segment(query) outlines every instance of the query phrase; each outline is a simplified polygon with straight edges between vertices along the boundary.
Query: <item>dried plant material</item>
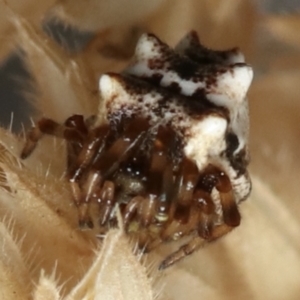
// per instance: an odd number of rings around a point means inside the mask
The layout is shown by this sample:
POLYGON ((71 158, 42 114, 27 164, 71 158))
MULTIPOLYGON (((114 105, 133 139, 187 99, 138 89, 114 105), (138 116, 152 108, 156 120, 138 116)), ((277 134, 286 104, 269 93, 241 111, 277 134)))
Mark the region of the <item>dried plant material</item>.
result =
POLYGON ((15 244, 4 226, 0 227, 0 236, 3 240, 1 254, 5 260, 3 266, 0 263, 0 270, 3 274, 1 281, 4 285, 0 292, 4 292, 2 299, 11 299, 11 293, 17 293, 21 297, 16 299, 27 299, 25 292, 30 295, 31 281, 36 282, 36 287, 34 291, 34 299, 61 299, 62 295, 73 288, 74 292, 66 299, 81 299, 82 293, 86 293, 86 300, 89 294, 94 296, 90 299, 135 299, 133 295, 138 299, 153 299, 152 283, 145 269, 132 252, 130 244, 120 230, 113 230, 108 235, 105 241, 102 252, 88 272, 88 268, 95 255, 92 244, 93 239, 90 232, 81 232, 77 230, 77 215, 70 203, 69 193, 61 181, 53 179, 51 175, 44 177, 37 176, 23 165, 14 153, 18 153, 18 141, 11 133, 3 131, 2 136, 0 163, 2 172, 5 176, 6 184, 11 191, 1 190, 0 207, 1 217, 10 216, 14 219, 13 229, 16 235, 24 237, 22 243, 15 244), (102 298, 106 293, 117 293, 121 297, 102 298), (21 255, 31 253, 27 265, 21 255), (24 280, 29 279, 24 288, 17 285, 24 280), (41 274, 39 281, 40 268, 46 269, 41 274), (77 287, 78 281, 83 275, 87 272, 77 287), (114 276, 121 276, 118 283, 114 276), (5 285, 7 281, 15 284, 5 285), (53 273, 50 277, 44 275, 53 273), (6 142, 10 145, 8 149, 6 142), (5 250, 4 246, 10 248, 5 250))
MULTIPOLYGON (((18 147, 18 142, 16 137, 11 133, 0 128, 0 135, 1 139, 0 146, 0 163, 5 163, 10 165, 17 166, 21 167, 22 165, 20 161, 17 156, 17 155, 14 154, 14 150, 18 147), (5 145, 6 143, 10 145, 9 150, 5 145)), ((11 192, 11 189, 8 184, 4 170, 0 167, 0 188, 3 188, 11 192)))
MULTIPOLYGON (((45 1, 31 0, 24 2, 17 1, 13 0, 1 0, 0 5, 2 14, 5 19, 1 18, 1 22, 8 21, 10 22, 11 15, 12 11, 19 15, 21 17, 23 17, 37 24, 43 20, 43 17, 48 10, 55 4, 56 0, 49 0, 45 1)), ((3 26, 0 22, 0 27, 4 27, 3 26)))
POLYGON ((19 18, 14 20, 17 27, 21 44, 26 56, 26 61, 30 72, 34 79, 36 84, 37 94, 34 98, 36 108, 41 112, 47 112, 47 116, 53 117, 58 121, 64 120, 69 114, 86 114, 90 115, 94 110, 98 100, 96 87, 91 79, 92 75, 88 73, 84 66, 78 61, 62 51, 53 41, 42 32, 35 28, 24 19, 19 18))
POLYGON ((94 31, 103 30, 123 24, 131 24, 140 20, 149 14, 154 12, 164 0, 140 1, 142 0, 113 0, 109 1, 101 0, 76 1, 72 0, 60 0, 54 9, 52 13, 71 25, 76 26, 84 30, 89 30, 94 31))
POLYGON ((69 300, 98 300, 102 299, 109 300, 142 300, 147 300, 158 299, 154 294, 153 280, 149 279, 149 273, 146 267, 142 265, 137 256, 133 252, 132 248, 128 239, 120 229, 111 229, 104 239, 101 251, 95 253, 95 261, 83 277, 67 296, 62 297, 61 292, 61 288, 58 284, 54 272, 48 278, 42 269, 40 278, 34 290, 34 300, 56 300, 60 299, 69 300))
POLYGON ((127 237, 125 235, 120 229, 112 229, 107 234, 104 240, 100 253, 96 255, 96 259, 92 266, 82 280, 66 299, 67 300, 78 300, 82 299, 91 300, 98 300, 103 299, 108 300, 112 300, 116 299, 121 300, 141 300, 139 299, 148 300, 154 299, 153 291, 150 279, 148 278, 146 269, 137 259, 133 252, 127 237))
POLYGON ((28 271, 27 267, 24 262, 24 258, 19 249, 17 244, 8 229, 6 227, 4 222, 0 222, 0 243, 1 247, 0 256, 0 281, 1 285, 0 294, 0 298, 3 300, 9 300, 13 299, 20 300, 25 300, 30 299, 30 287, 32 283, 30 281, 30 275, 28 271))
POLYGON ((299 33, 300 29, 300 13, 295 13, 293 14, 286 14, 266 16, 265 17, 264 23, 267 29, 279 40, 292 46, 298 47, 299 49, 300 45, 299 33))
POLYGON ((36 286, 33 293, 33 300, 60 300, 61 298, 60 294, 61 290, 62 289, 57 286, 57 284, 55 280, 55 273, 54 271, 50 277, 46 276, 44 271, 42 269, 41 274, 39 281, 36 286))
MULTIPOLYGON (((35 261, 42 266, 47 272, 51 272, 55 263, 58 263, 59 276, 70 279, 65 286, 69 286, 73 284, 81 273, 84 266, 88 266, 92 256, 92 249, 91 240, 89 241, 76 230, 76 226, 70 226, 66 221, 64 217, 64 212, 52 207, 48 204, 54 196, 56 200, 64 201, 66 198, 63 193, 57 195, 58 189, 48 181, 47 186, 50 190, 43 188, 43 185, 39 184, 37 179, 32 177, 22 169, 22 176, 16 175, 21 172, 2 165, 1 166, 5 173, 9 185, 12 190, 19 192, 1 199, 1 211, 13 217, 15 224, 14 228, 16 233, 20 234, 24 233, 24 226, 30 234, 27 234, 22 245, 22 253, 30 253, 33 246, 35 249, 35 261), (81 268, 76 268, 75 261, 78 261, 79 256, 81 268), (51 193, 52 189, 57 192, 55 194, 51 193)), ((34 272, 40 272, 38 267, 34 272)))
POLYGON ((34 0, 19 1, 9 0, 0 0, 0 35, 1 39, 0 56, 0 60, 4 59, 9 53, 15 45, 15 41, 13 37, 16 35, 16 31, 12 21, 13 15, 17 14, 29 20, 36 25, 40 23, 43 19, 45 14, 49 9, 57 0, 48 0, 44 1, 34 0))
MULTIPOLYGON (((6 184, 9 188, 10 192, 4 190, 1 194, 1 201, 0 206, 1 218, 8 216, 14 219, 14 232, 19 236, 26 234, 23 242, 20 247, 21 253, 31 253, 33 246, 35 249, 35 265, 42 265, 47 272, 51 272, 55 263, 58 263, 60 275, 64 278, 70 278, 70 281, 65 285, 72 284, 81 273, 83 268, 76 268, 73 261, 78 261, 79 255, 82 266, 88 266, 92 258, 92 239, 88 239, 76 229, 76 214, 72 213, 73 208, 65 200, 69 198, 69 193, 59 181, 49 178, 45 178, 35 175, 20 164, 12 164, 11 161, 2 156, 0 167, 5 176, 6 184)), ((39 273, 39 268, 36 268, 33 273, 39 273)))

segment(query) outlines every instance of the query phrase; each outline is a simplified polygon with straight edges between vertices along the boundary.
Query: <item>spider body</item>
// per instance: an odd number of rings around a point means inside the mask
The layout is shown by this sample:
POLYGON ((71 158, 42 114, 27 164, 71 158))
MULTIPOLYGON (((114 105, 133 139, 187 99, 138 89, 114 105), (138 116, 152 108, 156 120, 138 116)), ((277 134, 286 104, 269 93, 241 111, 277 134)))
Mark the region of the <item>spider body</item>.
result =
POLYGON ((251 184, 247 171, 248 159, 247 137, 248 133, 248 120, 246 94, 252 78, 252 70, 244 61, 243 56, 235 49, 227 51, 214 51, 204 48, 199 42, 196 35, 193 31, 172 50, 153 35, 143 35, 138 43, 135 56, 130 66, 121 74, 107 73, 100 78, 100 92, 102 97, 99 116, 86 120, 80 115, 70 116, 62 126, 49 119, 41 119, 29 133, 21 157, 26 158, 33 150, 43 134, 50 134, 62 137, 67 141, 68 150, 67 165, 67 175, 75 202, 78 207, 80 227, 91 227, 97 222, 103 232, 116 223, 116 207, 120 208, 126 231, 129 235, 136 237, 140 247, 150 251, 161 243, 179 239, 185 236, 191 236, 190 241, 164 259, 159 268, 168 267, 185 256, 193 252, 204 244, 219 238, 240 224, 239 203, 250 194, 251 184), (97 202, 99 208, 97 221, 92 220, 89 211, 90 202, 97 202))

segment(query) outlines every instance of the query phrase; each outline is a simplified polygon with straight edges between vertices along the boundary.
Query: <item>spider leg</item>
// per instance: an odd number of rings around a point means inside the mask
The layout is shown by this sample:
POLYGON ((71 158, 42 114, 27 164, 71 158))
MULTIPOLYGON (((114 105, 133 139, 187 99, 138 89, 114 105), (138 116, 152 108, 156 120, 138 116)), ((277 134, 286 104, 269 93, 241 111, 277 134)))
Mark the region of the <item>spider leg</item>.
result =
POLYGON ((72 140, 73 138, 72 133, 68 138, 68 132, 67 134, 68 129, 69 129, 71 133, 73 128, 73 130, 75 129, 77 133, 81 135, 81 136, 85 136, 88 134, 88 130, 87 125, 84 119, 83 115, 73 115, 67 119, 66 120, 64 123, 64 125, 66 128, 64 132, 64 137, 68 140, 72 140))
POLYGON ((127 228, 130 222, 133 218, 137 211, 139 207, 139 204, 145 199, 141 196, 135 196, 128 202, 123 213, 123 216, 125 228, 127 228))
POLYGON ((183 235, 192 231, 198 225, 199 209, 191 209, 194 188, 197 182, 199 175, 198 169, 194 163, 184 158, 180 164, 179 174, 176 181, 174 178, 174 158, 168 152, 170 143, 174 144, 175 134, 169 130, 164 129, 158 133, 158 143, 156 143, 152 156, 148 180, 148 187, 147 191, 149 195, 155 195, 157 199, 154 205, 156 213, 151 215, 153 220, 149 231, 156 233, 157 237, 149 242, 147 246, 147 252, 154 248, 163 241, 176 239, 183 235))
POLYGON ((65 127, 62 129, 63 135, 62 137, 68 142, 66 144, 67 148, 67 172, 71 168, 76 160, 76 159, 82 148, 87 135, 88 135, 88 127, 82 115, 73 115, 67 119, 61 127, 65 127))
POLYGON ((176 251, 167 256, 161 263, 159 267, 160 271, 161 270, 165 269, 171 266, 175 263, 187 256, 190 255, 197 250, 202 247, 209 243, 214 241, 220 238, 231 231, 234 227, 229 226, 226 224, 221 224, 221 225, 214 227, 211 232, 210 235, 209 239, 204 239, 198 235, 198 236, 193 237, 190 241, 182 246, 176 251))
POLYGON ((216 185, 216 189, 219 191, 220 195, 221 204, 223 212, 223 218, 225 223, 230 226, 234 227, 239 226, 241 218, 236 202, 235 202, 232 188, 230 180, 227 175, 223 172, 220 172, 218 177, 218 181, 216 185))
POLYGON ((109 126, 102 126, 92 130, 77 157, 74 164, 69 168, 68 172, 68 176, 70 185, 75 203, 79 205, 82 195, 81 188, 79 183, 84 173, 93 162, 99 156, 102 154, 105 148, 106 140, 109 130, 109 126))
POLYGON ((176 251, 172 253, 163 260, 159 267, 162 270, 174 264, 174 263, 191 254, 208 243, 215 241, 231 231, 240 224, 240 214, 237 207, 233 193, 231 184, 229 179, 224 172, 218 171, 216 174, 217 181, 215 187, 219 192, 221 205, 223 213, 223 223, 213 227, 213 222, 211 218, 214 207, 210 204, 212 202, 207 194, 200 190, 195 190, 194 200, 200 204, 201 213, 198 220, 198 230, 197 228, 198 235, 193 238, 186 244, 182 246, 176 251))
POLYGON ((199 173, 196 164, 191 161, 187 159, 183 159, 180 170, 180 173, 178 177, 176 186, 178 187, 177 193, 177 197, 176 208, 174 214, 174 218, 182 223, 187 223, 189 219, 190 208, 193 198, 194 189, 198 179, 199 173))
MULTIPOLYGON (((184 158, 180 166, 180 170, 176 180, 175 185, 172 180, 172 189, 169 193, 171 196, 171 200, 176 199, 175 201, 172 201, 170 210, 168 220, 166 224, 162 230, 160 235, 160 239, 159 243, 162 241, 175 240, 186 233, 190 232, 197 226, 199 215, 199 208, 195 207, 195 205, 192 206, 194 188, 197 182, 199 174, 198 170, 195 164, 190 161, 184 158), (174 185, 177 187, 174 190, 174 185)), ((155 248, 159 241, 155 241, 149 245, 149 248, 155 248)), ((167 181, 169 186, 171 183, 170 179, 167 181)))
MULTIPOLYGON (((82 195, 80 192, 80 197, 78 201, 78 205, 80 213, 79 218, 79 222, 81 226, 90 225, 90 218, 88 214, 87 204, 91 201, 97 191, 102 185, 104 180, 115 172, 123 161, 129 158, 131 153, 138 147, 145 136, 149 128, 149 125, 147 121, 143 119, 134 119, 124 130, 123 134, 115 141, 112 144, 102 155, 93 160, 93 162, 88 171, 86 180, 82 187, 82 195)), ((99 199, 99 203, 102 207, 101 199, 99 199)))
POLYGON ((147 193, 149 198, 155 198, 155 203, 156 209, 154 210, 155 218, 159 223, 163 223, 167 221, 168 215, 169 205, 166 193, 161 195, 161 191, 163 190, 164 176, 164 170, 168 170, 166 154, 162 151, 155 149, 152 155, 150 168, 148 176, 148 180, 147 193))
POLYGON ((169 153, 168 154, 169 147, 173 142, 175 138, 174 132, 168 128, 164 127, 160 127, 158 130, 152 153, 150 166, 148 176, 148 183, 147 192, 150 197, 156 197, 157 199, 156 204, 155 202, 153 213, 155 213, 153 216, 155 219, 158 226, 160 226, 170 221, 170 213, 174 191, 173 166, 169 153))
MULTIPOLYGON (((167 225, 161 233, 160 237, 162 242, 163 241, 167 241, 176 240, 183 236, 188 235, 193 232, 194 232, 197 227, 200 218, 199 213, 200 215, 200 210, 196 207, 195 206, 191 206, 188 210, 189 217, 188 222, 184 223, 183 223, 179 220, 173 219, 173 221, 168 223, 167 225)), ((156 247, 155 243, 149 246, 152 247, 156 247)))
POLYGON ((171 221, 172 217, 173 214, 170 214, 171 209, 172 205, 172 201, 174 193, 174 182, 173 177, 172 166, 169 162, 167 165, 166 163, 165 169, 162 174, 162 191, 160 194, 157 205, 155 217, 160 223, 165 223, 171 221))
POLYGON ((102 154, 105 147, 106 138, 107 138, 109 130, 109 126, 102 126, 96 128, 92 130, 78 155, 73 167, 69 171, 68 177, 71 182, 79 180, 85 170, 98 156, 102 154))
POLYGON ((140 247, 147 249, 150 244, 162 242, 160 241, 159 234, 170 220, 170 212, 172 205, 172 199, 174 187, 173 172, 172 168, 173 166, 169 156, 169 145, 172 141, 174 137, 174 133, 166 127, 159 127, 155 135, 152 136, 152 146, 149 155, 149 164, 147 172, 143 175, 146 180, 146 185, 145 194, 141 200, 137 205, 136 214, 140 228, 145 229, 140 231, 137 235, 140 247))
POLYGON ((62 136, 62 126, 58 123, 50 119, 45 118, 41 118, 37 123, 36 126, 32 127, 28 132, 26 136, 26 142, 23 149, 21 153, 21 158, 24 159, 28 157, 33 151, 35 149, 38 142, 42 137, 44 134, 48 134, 53 135, 62 136))
POLYGON ((149 242, 149 228, 145 229, 150 226, 152 222, 155 211, 156 197, 151 196, 136 196, 131 199, 126 206, 124 212, 124 223, 126 231, 131 234, 135 238, 140 249, 145 249, 146 244, 149 242))
POLYGON ((69 141, 81 143, 83 139, 83 135, 87 132, 84 124, 83 117, 79 115, 74 115, 66 120, 64 125, 58 123, 51 119, 47 118, 42 118, 37 122, 36 126, 32 127, 28 132, 26 136, 26 142, 24 147, 21 153, 21 158, 24 159, 28 157, 32 153, 36 147, 38 142, 45 134, 54 136, 64 138, 69 141))
POLYGON ((115 191, 115 184, 111 181, 106 180, 104 183, 99 196, 98 198, 100 209, 99 219, 100 221, 100 225, 105 225, 108 220, 109 220, 111 212, 114 207, 116 202, 115 191))
POLYGON ((130 124, 121 137, 114 142, 111 146, 98 160, 94 162, 89 173, 86 183, 83 188, 85 192, 85 197, 84 201, 88 202, 91 197, 93 192, 97 186, 102 184, 103 178, 104 178, 116 171, 122 161, 124 161, 130 154, 133 149, 137 148, 142 139, 145 135, 148 128, 148 124, 142 120, 133 120, 130 124))

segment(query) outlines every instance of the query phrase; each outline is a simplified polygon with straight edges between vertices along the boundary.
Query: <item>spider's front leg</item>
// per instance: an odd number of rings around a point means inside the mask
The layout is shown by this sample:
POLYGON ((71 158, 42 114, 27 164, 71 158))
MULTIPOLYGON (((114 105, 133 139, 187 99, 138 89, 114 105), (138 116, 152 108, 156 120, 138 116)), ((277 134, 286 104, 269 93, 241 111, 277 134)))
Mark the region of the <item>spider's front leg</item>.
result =
POLYGON ((20 155, 22 159, 29 157, 36 147, 38 142, 42 137, 44 134, 48 134, 61 137, 62 135, 61 125, 58 123, 50 119, 46 118, 43 118, 38 121, 36 125, 34 126, 27 132, 26 137, 26 142, 22 150, 21 155, 20 155))
MULTIPOLYGON (((83 152, 86 157, 87 150, 82 146, 87 145, 92 149, 91 145, 86 143, 86 139, 88 138, 89 128, 90 123, 85 121, 82 115, 73 115, 66 120, 64 124, 60 124, 53 120, 48 118, 43 118, 39 120, 35 126, 31 128, 27 134, 26 138, 26 142, 24 147, 21 153, 21 158, 24 159, 28 157, 33 152, 37 145, 39 141, 45 134, 65 139, 67 142, 67 173, 68 177, 72 179, 78 177, 78 171, 74 166, 78 165, 78 160, 82 165, 82 156, 79 154, 83 152)), ((76 189, 71 185, 73 195, 75 203, 78 203, 76 196, 76 189)), ((81 169, 83 167, 80 165, 81 169)))
POLYGON ((74 115, 67 119, 64 124, 60 124, 53 120, 48 118, 42 118, 38 121, 36 125, 31 128, 26 135, 26 141, 23 149, 20 155, 22 159, 29 157, 36 147, 39 141, 45 134, 54 136, 68 140, 77 143, 82 143, 83 137, 87 134, 87 129, 84 123, 83 116, 79 115, 74 115))
MULTIPOLYGON (((85 206, 82 202, 83 195, 82 191, 82 187, 85 182, 86 178, 86 173, 88 173, 90 168, 95 160, 96 160, 100 157, 104 150, 106 145, 106 141, 109 134, 109 126, 101 126, 90 130, 86 139, 86 140, 81 149, 74 158, 73 163, 70 163, 68 168, 67 175, 73 196, 73 199, 77 207, 80 207, 79 212, 80 217, 79 222, 81 227, 93 227, 92 221, 87 217, 87 203, 85 206)), ((68 156, 70 159, 70 151, 68 151, 68 156)))
POLYGON ((216 240, 220 238, 228 233, 233 230, 234 227, 228 226, 227 224, 223 224, 216 227, 211 231, 209 239, 205 239, 199 235, 194 237, 187 243, 182 246, 176 251, 167 256, 161 263, 159 266, 159 269, 162 270, 167 268, 171 266, 180 260, 189 255, 190 255, 202 247, 204 247, 206 244, 216 240))
MULTIPOLYGON (((222 209, 222 219, 223 223, 214 225, 211 218, 211 212, 201 208, 202 211, 199 215, 197 230, 197 236, 194 236, 188 243, 183 245, 176 251, 167 256, 161 263, 159 267, 160 269, 164 269, 172 265, 186 256, 191 254, 208 243, 215 241, 231 231, 240 224, 240 214, 234 197, 230 180, 224 172, 210 166, 208 169, 210 173, 213 169, 213 174, 209 174, 210 181, 212 177, 214 182, 214 187, 218 190, 222 209)), ((196 199, 197 192, 196 190, 194 198, 198 202, 202 202, 201 199, 196 199)), ((206 180, 204 175, 204 177, 204 183, 206 180)))
MULTIPOLYGON (((139 146, 149 130, 149 125, 146 120, 137 118, 129 122, 129 123, 119 137, 112 142, 110 146, 106 147, 105 144, 103 149, 99 155, 100 150, 92 155, 93 159, 84 159, 77 170, 76 169, 71 180, 72 185, 73 183, 73 193, 78 200, 76 200, 78 206, 79 218, 79 223, 81 227, 92 226, 91 219, 88 210, 89 204, 92 199, 96 199, 99 204, 100 210, 100 225, 104 225, 108 220, 110 213, 114 206, 116 199, 114 196, 114 183, 109 179, 118 169, 121 163, 129 159, 132 154, 139 146), (83 179, 80 183, 80 187, 78 184, 82 172, 84 173, 83 179)), ((85 146, 79 156, 83 158, 90 155, 91 148, 85 146)))
MULTIPOLYGON (((137 224, 141 228, 152 231, 159 232, 163 230, 167 223, 172 221, 172 202, 175 192, 175 188, 173 175, 174 163, 172 160, 170 148, 174 141, 175 137, 175 132, 169 128, 164 126, 159 126, 150 140, 151 147, 147 150, 141 151, 143 153, 137 153, 136 160, 136 170, 140 179, 143 179, 144 185, 144 189, 141 194, 132 198, 127 204, 124 210, 124 222, 127 228, 131 221, 137 224)), ((149 240, 141 241, 144 239, 140 238, 139 244, 149 243, 149 240)), ((160 243, 161 241, 158 236, 155 242, 160 243)))

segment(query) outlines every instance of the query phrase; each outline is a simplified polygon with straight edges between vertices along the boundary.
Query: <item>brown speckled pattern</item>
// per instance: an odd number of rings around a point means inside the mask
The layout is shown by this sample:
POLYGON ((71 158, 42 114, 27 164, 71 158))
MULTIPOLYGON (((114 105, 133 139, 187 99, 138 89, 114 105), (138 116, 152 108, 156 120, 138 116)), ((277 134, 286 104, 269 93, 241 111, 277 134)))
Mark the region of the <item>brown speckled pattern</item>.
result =
POLYGON ((174 51, 152 34, 143 35, 138 44, 132 64, 121 74, 108 73, 101 76, 99 84, 101 99, 98 116, 85 120, 82 115, 72 115, 62 124, 43 117, 29 133, 21 156, 24 160, 35 148, 40 138, 45 134, 54 135, 65 139, 67 144, 67 158, 66 175, 78 212, 79 227, 97 227, 98 233, 105 233, 110 228, 117 225, 116 210, 120 208, 124 229, 144 251, 150 251, 162 243, 189 237, 188 241, 161 261, 160 270, 170 266, 204 245, 221 237, 239 225, 241 218, 237 205, 250 194, 251 184, 247 170, 248 161, 247 134, 248 119, 246 93, 252 78, 252 69, 241 61, 231 62, 240 56, 233 51, 215 52, 202 47, 192 31, 174 51))

